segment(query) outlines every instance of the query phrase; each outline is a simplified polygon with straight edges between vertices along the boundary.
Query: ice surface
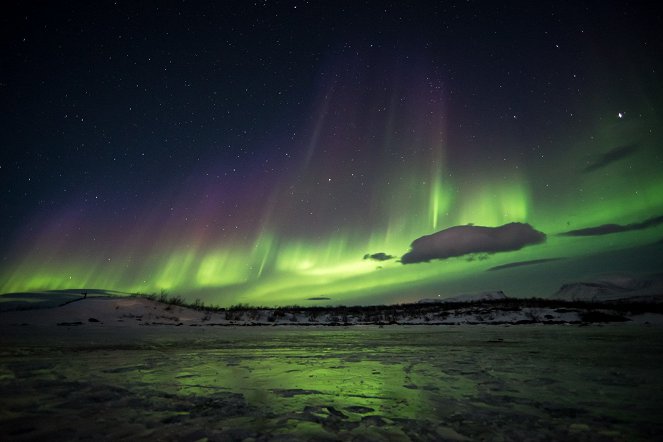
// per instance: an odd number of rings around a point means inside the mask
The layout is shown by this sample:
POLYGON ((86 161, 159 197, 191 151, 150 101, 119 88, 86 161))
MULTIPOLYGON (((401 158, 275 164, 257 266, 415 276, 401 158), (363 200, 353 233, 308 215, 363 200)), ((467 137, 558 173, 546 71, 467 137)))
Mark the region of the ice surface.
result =
POLYGON ((663 433, 663 384, 660 368, 663 362, 663 327, 630 325, 588 326, 479 326, 293 327, 53 327, 3 327, 0 342, 0 429, 4 440, 132 439, 137 440, 354 440, 654 440, 663 433))

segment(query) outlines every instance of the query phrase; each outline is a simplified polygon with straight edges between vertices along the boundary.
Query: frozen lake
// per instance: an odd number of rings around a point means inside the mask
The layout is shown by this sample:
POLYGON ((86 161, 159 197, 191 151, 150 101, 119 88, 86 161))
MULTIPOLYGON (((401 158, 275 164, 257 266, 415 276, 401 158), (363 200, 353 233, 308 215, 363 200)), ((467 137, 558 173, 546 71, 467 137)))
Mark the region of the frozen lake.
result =
POLYGON ((130 328, 50 327, 2 327, 0 341, 0 433, 3 440, 131 439, 136 440, 443 440, 654 440, 663 433, 663 327, 621 324, 605 326, 488 326, 298 327, 148 327, 130 328))

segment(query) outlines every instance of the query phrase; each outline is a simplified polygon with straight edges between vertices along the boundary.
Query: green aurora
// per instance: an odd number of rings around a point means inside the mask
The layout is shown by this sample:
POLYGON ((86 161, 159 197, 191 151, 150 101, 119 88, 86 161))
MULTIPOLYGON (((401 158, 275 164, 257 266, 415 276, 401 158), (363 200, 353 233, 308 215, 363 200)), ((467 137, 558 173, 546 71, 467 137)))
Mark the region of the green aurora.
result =
MULTIPOLYGON (((301 65, 300 96, 269 106, 271 95, 257 98, 250 90, 270 84, 263 69, 228 74, 243 87, 211 85, 211 81, 194 84, 200 96, 212 97, 214 106, 225 101, 239 117, 197 126, 176 120, 163 108, 113 96, 122 112, 80 104, 89 116, 75 124, 94 124, 95 133, 109 131, 82 167, 63 153, 55 164, 36 167, 29 179, 56 176, 33 192, 10 222, 9 239, 2 246, 0 293, 89 288, 148 293, 163 291, 224 306, 241 302, 268 306, 290 304, 374 304, 404 302, 474 291, 504 290, 508 296, 549 296, 564 283, 619 274, 644 275, 663 269, 663 223, 653 222, 603 235, 569 236, 563 233, 610 224, 636 225, 663 215, 663 112, 663 93, 654 73, 649 48, 630 51, 636 37, 621 34, 607 39, 623 45, 612 52, 594 50, 605 36, 588 24, 587 31, 552 41, 523 39, 522 52, 540 57, 522 64, 518 76, 510 70, 518 52, 489 46, 505 59, 500 64, 475 47, 476 54, 461 44, 463 58, 451 50, 384 46, 379 53, 372 45, 351 44, 301 65), (511 223, 525 223, 547 236, 544 242, 492 253, 480 252, 406 265, 399 261, 415 239, 461 225, 496 227, 511 223), (133 124, 137 108, 160 122, 133 124), (119 141, 105 154, 113 134, 119 141), (213 136, 202 130, 211 124, 216 128, 213 136), (364 259, 372 254, 393 259, 364 259)), ((67 121, 51 139, 47 128, 61 123, 43 122, 32 139, 24 133, 16 146, 44 143, 55 153, 61 145, 80 145, 88 134, 67 121)), ((86 77, 78 80, 99 97, 107 97, 106 86, 86 77)), ((509 28, 517 35, 537 35, 525 21, 509 28)), ((170 109, 189 109, 184 99, 170 103, 170 109)), ((189 50, 178 55, 188 61, 189 50)), ((18 166, 19 178, 27 174, 18 166)))
POLYGON ((11 292, 90 287, 133 292, 164 291, 223 305, 241 302, 262 305, 302 304, 315 297, 329 298, 328 304, 404 302, 437 295, 446 296, 465 291, 503 289, 513 296, 546 296, 565 282, 609 272, 653 272, 661 262, 661 253, 651 244, 661 239, 662 225, 610 235, 579 237, 559 236, 566 231, 612 223, 631 224, 663 213, 663 177, 655 160, 662 139, 655 133, 656 121, 629 121, 607 112, 603 114, 604 123, 573 141, 574 147, 537 162, 531 158, 522 164, 510 158, 478 158, 477 166, 452 168, 446 160, 449 143, 445 141, 445 115, 440 106, 429 109, 399 107, 382 121, 375 115, 348 131, 346 143, 334 144, 333 128, 346 121, 346 116, 327 117, 325 108, 343 102, 344 97, 324 99, 309 144, 308 155, 295 170, 276 179, 273 188, 260 199, 242 201, 233 210, 239 220, 214 230, 209 227, 223 212, 209 202, 222 200, 212 185, 200 193, 200 181, 192 178, 183 189, 176 190, 163 202, 139 211, 131 225, 111 225, 78 217, 74 210, 63 211, 42 223, 37 235, 28 234, 16 244, 15 259, 3 266, 0 291, 11 292), (406 266, 398 261, 416 238, 458 225, 497 226, 513 222, 527 223, 548 236, 546 242, 518 250, 491 254, 474 254, 406 266), (385 150, 361 178, 337 162, 369 161, 353 144, 365 139, 365 150, 385 150), (609 151, 627 143, 638 143, 634 154, 592 172, 582 171, 609 151), (489 268, 518 261, 566 258, 502 272, 485 272, 489 268), (182 207, 191 194, 205 195, 204 200, 194 203, 186 220, 178 219, 167 206, 182 207), (382 252, 397 258, 383 261, 364 259, 364 255, 382 252), (399 131, 390 127, 399 120, 399 131), (379 163, 384 157, 397 159, 379 163), (420 118, 435 113, 437 118, 420 118))

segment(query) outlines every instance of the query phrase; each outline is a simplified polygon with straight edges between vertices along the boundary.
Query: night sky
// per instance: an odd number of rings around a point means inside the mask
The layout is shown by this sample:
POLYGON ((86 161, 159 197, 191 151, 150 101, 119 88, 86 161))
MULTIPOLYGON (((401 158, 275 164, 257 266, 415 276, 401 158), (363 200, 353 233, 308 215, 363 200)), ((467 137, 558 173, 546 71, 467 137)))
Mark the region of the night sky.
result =
POLYGON ((510 296, 548 296, 566 282, 652 274, 663 269, 663 47, 661 14, 636 2, 306 2, 12 2, 2 7, 0 79, 2 118, 0 165, 0 292, 87 288, 149 293, 162 291, 221 305, 243 302, 260 305, 393 303, 486 290, 503 290, 510 296))

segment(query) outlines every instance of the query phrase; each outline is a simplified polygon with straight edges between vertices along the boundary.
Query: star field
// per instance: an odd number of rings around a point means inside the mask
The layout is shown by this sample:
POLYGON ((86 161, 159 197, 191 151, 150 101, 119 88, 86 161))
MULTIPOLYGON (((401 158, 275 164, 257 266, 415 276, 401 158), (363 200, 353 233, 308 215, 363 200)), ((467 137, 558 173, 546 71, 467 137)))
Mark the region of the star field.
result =
POLYGON ((315 296, 346 304, 400 302, 461 292, 501 289, 514 296, 544 296, 567 282, 614 274, 642 275, 660 271, 663 203, 663 160, 660 15, 642 6, 609 1, 575 5, 552 2, 417 2, 175 2, 159 6, 117 1, 59 5, 10 2, 2 19, 0 90, 4 114, 0 174, 2 182, 0 245, 0 292, 78 288, 99 288, 129 292, 167 291, 223 305, 241 302, 269 305, 303 303, 315 296))

